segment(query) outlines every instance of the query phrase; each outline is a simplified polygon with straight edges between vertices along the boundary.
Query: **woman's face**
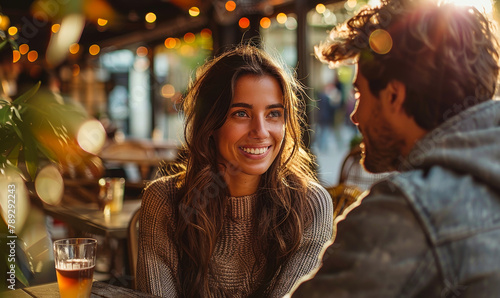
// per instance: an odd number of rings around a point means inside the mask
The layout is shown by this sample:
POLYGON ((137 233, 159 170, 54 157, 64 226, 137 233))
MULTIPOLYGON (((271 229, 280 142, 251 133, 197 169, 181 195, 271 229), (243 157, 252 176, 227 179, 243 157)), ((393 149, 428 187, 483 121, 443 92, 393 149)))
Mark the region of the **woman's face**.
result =
POLYGON ((228 113, 226 121, 221 128, 214 132, 214 136, 217 146, 219 162, 225 164, 229 176, 259 176, 265 173, 273 162, 280 151, 285 131, 283 96, 278 80, 270 76, 243 75, 237 80, 232 101, 228 113))

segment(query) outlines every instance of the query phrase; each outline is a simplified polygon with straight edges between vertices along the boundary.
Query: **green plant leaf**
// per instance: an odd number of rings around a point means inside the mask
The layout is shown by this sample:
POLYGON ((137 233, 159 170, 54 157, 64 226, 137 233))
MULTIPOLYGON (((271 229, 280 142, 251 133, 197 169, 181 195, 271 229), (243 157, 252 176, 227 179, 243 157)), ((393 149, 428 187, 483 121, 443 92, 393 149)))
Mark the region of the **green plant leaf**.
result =
POLYGON ((0 110, 0 126, 3 126, 7 124, 7 122, 11 119, 10 106, 8 105, 4 105, 0 110))
POLYGON ((13 50, 18 50, 18 45, 14 39, 9 39, 11 38, 7 39, 11 46, 13 50))
POLYGON ((27 125, 20 123, 19 126, 22 132, 23 137, 22 142, 23 140, 23 146, 22 150, 23 150, 26 167, 29 175, 33 181, 35 177, 37 170, 39 160, 38 159, 38 153, 36 141, 29 128, 27 125))
POLYGON ((0 49, 1 49, 7 44, 8 40, 7 39, 3 40, 0 44, 0 49))
POLYGON ((9 160, 11 164, 17 167, 20 153, 20 150, 23 144, 19 143, 18 144, 14 146, 14 147, 7 156, 7 160, 9 160))
POLYGON ((17 105, 21 104, 26 103, 28 99, 32 97, 38 90, 40 86, 41 82, 38 82, 38 83, 23 94, 13 101, 13 104, 17 105))
POLYGON ((58 157, 57 156, 53 151, 47 148, 41 143, 37 140, 36 141, 38 150, 46 157, 50 160, 54 162, 56 162, 58 161, 58 157))
POLYGON ((21 122, 22 120, 19 110, 14 106, 12 106, 11 109, 16 116, 21 122))

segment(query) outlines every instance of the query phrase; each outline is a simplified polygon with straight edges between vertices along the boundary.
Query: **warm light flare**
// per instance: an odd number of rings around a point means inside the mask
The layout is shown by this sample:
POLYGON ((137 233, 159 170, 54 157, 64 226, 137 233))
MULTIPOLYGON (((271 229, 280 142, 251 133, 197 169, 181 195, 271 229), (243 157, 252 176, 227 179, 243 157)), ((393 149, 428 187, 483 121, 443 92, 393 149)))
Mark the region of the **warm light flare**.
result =
POLYGON ((13 63, 15 63, 19 61, 21 57, 21 55, 19 51, 17 50, 13 50, 13 63))
POLYGON ((12 27, 9 27, 8 31, 9 35, 13 36, 17 34, 18 32, 18 28, 14 26, 10 26, 12 27))
POLYGON ((325 5, 320 3, 321 4, 317 4, 315 10, 316 8, 316 12, 320 14, 323 14, 326 10, 326 9, 325 5))
POLYGON ((238 23, 239 27, 243 29, 248 28, 250 26, 250 22, 248 18, 244 17, 240 18, 240 19, 238 23))
POLYGON ((145 18, 146 22, 150 23, 154 23, 156 20, 157 19, 156 14, 155 14, 151 12, 150 12, 146 14, 145 18))
POLYGON ((142 57, 144 57, 148 55, 148 50, 145 46, 141 46, 137 48, 136 52, 137 56, 142 57))
POLYGON ((236 8, 236 3, 233 1, 227 1, 225 5, 225 9, 230 12, 235 10, 236 8))
POLYGON ((73 43, 75 44, 70 45, 69 50, 71 54, 76 54, 78 53, 80 49, 80 45, 77 43, 73 43))
POLYGON ((19 233, 23 228, 27 218, 30 209, 30 203, 28 197, 28 192, 23 179, 21 177, 17 172, 10 170, 0 170, 0 189, 4 190, 0 192, 0 213, 6 224, 9 224, 15 228, 11 233, 19 233), (13 197, 15 200, 15 204, 13 204, 13 197))
POLYGON ((174 96, 175 94, 175 87, 173 85, 169 84, 166 84, 162 87, 161 92, 162 96, 165 98, 170 98, 174 96))
POLYGON ((171 49, 175 48, 176 44, 176 39, 171 37, 170 37, 166 39, 164 43, 166 48, 171 49))
POLYGON ((100 47, 96 44, 94 44, 89 47, 89 52, 90 54, 95 56, 95 55, 99 54, 100 50, 100 47))
POLYGON ((200 34, 202 38, 206 39, 211 38, 212 34, 212 31, 210 29, 206 28, 202 30, 201 30, 200 34))
POLYGON ((192 43, 194 42, 196 37, 195 36, 193 33, 189 32, 184 35, 184 41, 187 43, 192 43))
POLYGON ((280 24, 285 24, 287 20, 287 15, 284 13, 279 13, 276 17, 277 22, 280 24))
POLYGON ((46 203, 51 205, 55 205, 59 204, 62 198, 64 191, 64 184, 63 179, 59 170, 53 165, 49 165, 41 169, 35 180, 35 189, 37 194, 42 201, 46 203))
POLYGON ((24 54, 28 53, 29 49, 29 45, 25 44, 21 44, 19 47, 19 51, 21 55, 26 55, 24 54))
POLYGON ((92 154, 97 154, 102 148, 105 142, 106 138, 106 133, 102 123, 95 119, 86 121, 82 124, 78 130, 77 135, 77 141, 79 145, 83 150, 92 154))
POLYGON ((490 0, 446 0, 442 2, 448 3, 452 3, 456 5, 463 6, 472 6, 479 10, 479 11, 483 13, 488 14, 492 13, 493 9, 493 2, 490 0))
POLYGON ((35 62, 38 58, 38 52, 34 50, 33 50, 29 52, 28 53, 27 55, 28 61, 33 62, 35 62))
POLYGON ((54 34, 55 33, 59 32, 60 28, 60 24, 56 24, 58 23, 54 24, 51 26, 51 30, 54 34))
POLYGON ((97 23, 99 26, 103 26, 102 27, 107 25, 108 21, 107 19, 99 18, 97 19, 97 23))
POLYGON ((200 13, 200 9, 197 7, 191 7, 189 10, 189 15, 193 17, 197 17, 200 13))
POLYGON ((0 30, 1 30, 5 31, 8 27, 10 24, 10 20, 8 16, 0 14, 0 30))
POLYGON ((379 54, 387 54, 392 48, 393 42, 390 34, 386 31, 382 29, 377 29, 370 34, 369 41, 370 48, 375 52, 379 54))
POLYGON ((269 28, 271 24, 271 20, 267 17, 263 17, 260 21, 260 26, 265 29, 269 28))

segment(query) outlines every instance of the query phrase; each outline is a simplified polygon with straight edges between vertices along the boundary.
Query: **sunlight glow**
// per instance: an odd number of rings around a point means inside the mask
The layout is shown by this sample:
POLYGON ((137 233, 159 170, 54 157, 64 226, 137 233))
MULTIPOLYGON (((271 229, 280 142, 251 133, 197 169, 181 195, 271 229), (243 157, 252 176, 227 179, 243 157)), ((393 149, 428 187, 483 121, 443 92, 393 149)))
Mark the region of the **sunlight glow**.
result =
POLYGON ((490 14, 492 13, 493 9, 493 5, 491 0, 445 0, 441 2, 444 3, 454 3, 455 5, 466 6, 472 6, 479 10, 481 13, 490 14))

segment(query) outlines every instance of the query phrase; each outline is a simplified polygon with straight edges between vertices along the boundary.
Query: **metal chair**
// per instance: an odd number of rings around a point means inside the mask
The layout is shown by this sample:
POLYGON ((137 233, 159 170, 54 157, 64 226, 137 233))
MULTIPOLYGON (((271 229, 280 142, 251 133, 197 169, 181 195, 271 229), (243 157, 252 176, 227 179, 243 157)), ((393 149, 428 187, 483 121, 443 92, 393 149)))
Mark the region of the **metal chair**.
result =
POLYGON ((128 250, 129 262, 130 272, 132 279, 132 288, 136 290, 136 274, 138 254, 139 229, 140 210, 139 208, 132 217, 129 223, 128 228, 128 240, 127 238, 128 246, 128 250))

